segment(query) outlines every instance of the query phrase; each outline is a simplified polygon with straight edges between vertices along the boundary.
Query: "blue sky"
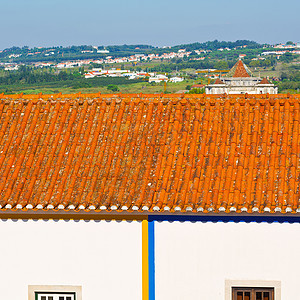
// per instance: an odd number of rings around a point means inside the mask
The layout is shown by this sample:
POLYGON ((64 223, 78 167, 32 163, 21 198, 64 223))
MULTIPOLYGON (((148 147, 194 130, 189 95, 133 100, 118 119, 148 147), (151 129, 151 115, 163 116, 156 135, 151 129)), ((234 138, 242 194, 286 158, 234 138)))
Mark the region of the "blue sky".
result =
POLYGON ((246 39, 270 43, 285 42, 289 40, 300 43, 300 0, 254 0, 250 1, 238 0, 146 0, 45 0, 0 0, 1 13, 0 24, 0 49, 16 46, 45 46, 94 45, 133 44, 150 44, 156 46, 172 45, 199 41, 218 40, 234 41, 238 39, 246 39))

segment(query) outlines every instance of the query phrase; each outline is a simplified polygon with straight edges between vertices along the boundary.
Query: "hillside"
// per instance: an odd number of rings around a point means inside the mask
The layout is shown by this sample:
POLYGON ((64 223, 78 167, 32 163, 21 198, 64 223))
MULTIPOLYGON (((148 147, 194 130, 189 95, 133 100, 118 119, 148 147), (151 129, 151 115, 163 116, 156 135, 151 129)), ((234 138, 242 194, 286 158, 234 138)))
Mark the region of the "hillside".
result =
POLYGON ((133 45, 91 46, 50 47, 46 48, 40 47, 31 48, 27 47, 14 47, 0 51, 0 91, 7 94, 14 93, 53 93, 57 92, 70 93, 80 90, 84 92, 97 92, 108 93, 114 91, 125 93, 141 92, 150 93, 170 93, 186 91, 196 84, 205 84, 223 74, 235 64, 238 59, 242 58, 245 63, 251 70, 254 76, 269 77, 279 88, 279 92, 298 93, 300 88, 299 77, 300 49, 298 44, 278 45, 259 44, 253 41, 241 40, 234 42, 227 42, 214 40, 203 43, 195 43, 164 47, 156 47, 149 45, 133 45), (134 80, 129 80, 125 78, 85 78, 85 74, 96 69, 108 70, 115 69, 129 70, 127 72, 140 72, 166 75, 169 78, 176 76, 182 78, 183 82, 169 84, 159 83, 149 83, 145 77, 138 77, 134 80))

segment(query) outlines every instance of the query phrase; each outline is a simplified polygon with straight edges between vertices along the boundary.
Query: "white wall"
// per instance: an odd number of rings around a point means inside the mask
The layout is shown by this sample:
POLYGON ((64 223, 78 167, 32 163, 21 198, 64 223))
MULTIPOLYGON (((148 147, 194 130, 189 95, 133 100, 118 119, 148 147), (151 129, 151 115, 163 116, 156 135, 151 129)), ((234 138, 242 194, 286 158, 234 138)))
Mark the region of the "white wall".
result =
POLYGON ((225 280, 274 280, 281 281, 281 300, 299 299, 300 271, 300 224, 259 223, 218 223, 164 222, 160 223, 155 222, 156 294, 156 300, 187 300, 191 299, 212 300, 225 300, 225 280))
POLYGON ((142 292, 141 269, 141 222, 123 222, 67 221, 30 221, 25 222, 21 220, 15 222, 11 220, 4 221, 0 220, 0 256, 1 260, 0 269, 0 300, 27 300, 28 285, 82 285, 82 300, 114 299, 131 300, 140 300, 142 292))

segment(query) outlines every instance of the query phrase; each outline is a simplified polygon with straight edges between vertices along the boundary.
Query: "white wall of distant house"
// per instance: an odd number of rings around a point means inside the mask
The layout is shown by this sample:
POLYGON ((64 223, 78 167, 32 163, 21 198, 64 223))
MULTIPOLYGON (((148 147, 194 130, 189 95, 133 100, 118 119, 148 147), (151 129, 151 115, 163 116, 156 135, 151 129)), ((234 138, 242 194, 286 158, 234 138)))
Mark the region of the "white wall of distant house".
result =
POLYGON ((15 221, 10 220, 4 221, 0 219, 0 255, 1 259, 0 280, 0 299, 7 300, 28 300, 28 285, 67 285, 82 286, 82 299, 87 300, 105 299, 140 300, 142 294, 141 243, 141 222, 123 222, 67 221, 37 221, 29 220, 25 222, 21 220, 15 221))
POLYGON ((250 286, 255 282, 267 286, 269 282, 280 282, 282 288, 275 291, 275 300, 280 300, 280 294, 282 300, 299 299, 300 269, 300 224, 276 223, 215 223, 209 222, 205 223, 177 222, 155 222, 155 256, 156 300, 170 299, 175 300, 189 299, 214 300, 225 300, 225 280, 250 282, 250 286))

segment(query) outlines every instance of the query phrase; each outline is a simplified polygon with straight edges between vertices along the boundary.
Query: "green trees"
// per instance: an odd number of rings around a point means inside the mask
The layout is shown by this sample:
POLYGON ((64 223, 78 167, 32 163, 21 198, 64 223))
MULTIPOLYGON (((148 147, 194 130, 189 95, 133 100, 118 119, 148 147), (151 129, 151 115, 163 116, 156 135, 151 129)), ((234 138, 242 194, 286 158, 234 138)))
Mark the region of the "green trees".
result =
POLYGON ((261 45, 253 41, 245 40, 238 40, 234 42, 232 42, 213 40, 215 41, 210 41, 202 43, 196 43, 179 45, 171 48, 172 51, 184 48, 188 51, 191 51, 197 49, 212 50, 212 51, 216 50, 220 48, 227 48, 234 49, 232 48, 247 46, 247 48, 254 49, 261 47, 261 45))
POLYGON ((278 86, 279 92, 280 92, 288 90, 291 92, 295 92, 300 90, 300 67, 298 66, 293 66, 289 68, 288 69, 286 72, 282 72, 280 78, 281 76, 281 80, 278 84, 278 86))
POLYGON ((192 88, 194 89, 190 89, 188 93, 189 94, 204 94, 205 92, 205 88, 192 88))
POLYGON ((86 79, 77 71, 81 69, 63 70, 59 71, 59 73, 55 72, 51 69, 35 69, 24 65, 15 71, 0 71, 0 91, 7 93, 13 91, 20 91, 28 89, 40 89, 44 87, 52 87, 56 89, 63 88, 61 87, 75 89, 95 87, 106 87, 113 92, 118 92, 119 89, 118 85, 123 85, 144 82, 142 79, 137 79, 129 80, 128 78, 120 77, 98 77, 86 79))
POLYGON ((249 64, 250 67, 265 67, 274 66, 276 63, 277 62, 273 59, 271 59, 267 58, 269 59, 259 60, 252 60, 249 64))
POLYGON ((79 68, 79 73, 82 75, 84 75, 84 71, 85 73, 84 68, 83 66, 79 68))
POLYGON ((117 85, 109 84, 107 87, 107 89, 112 91, 113 92, 118 92, 119 90, 118 86, 117 85))
POLYGON ((218 61, 214 66, 215 69, 221 70, 225 70, 229 69, 229 66, 227 61, 218 61))
POLYGON ((291 62, 293 60, 293 56, 292 53, 287 52, 285 53, 282 55, 281 54, 280 60, 287 63, 291 62))
POLYGON ((249 66, 255 68, 256 67, 260 67, 260 61, 258 60, 253 60, 255 61, 251 61, 249 64, 249 66))
POLYGON ((35 70, 28 66, 21 65, 17 71, 11 71, 7 72, 5 76, 0 76, 0 85, 3 84, 9 85, 12 84, 31 84, 49 82, 53 82, 71 80, 77 77, 72 73, 64 71, 61 71, 57 74, 51 73, 51 70, 35 70))

